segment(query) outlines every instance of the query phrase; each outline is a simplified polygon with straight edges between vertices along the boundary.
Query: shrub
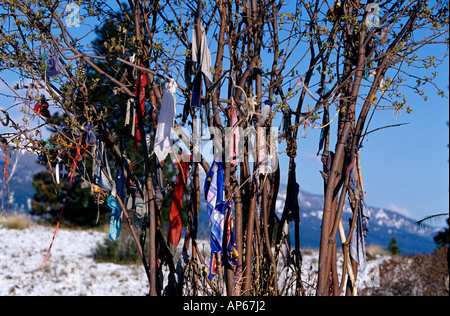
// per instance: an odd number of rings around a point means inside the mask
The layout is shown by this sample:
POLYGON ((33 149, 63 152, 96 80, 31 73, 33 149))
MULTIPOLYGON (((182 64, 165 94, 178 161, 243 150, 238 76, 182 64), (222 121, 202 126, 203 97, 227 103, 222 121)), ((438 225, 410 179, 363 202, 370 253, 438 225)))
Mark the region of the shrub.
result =
POLYGON ((444 296, 448 295, 445 286, 445 279, 448 274, 447 257, 447 248, 441 248, 430 254, 420 254, 415 256, 395 257, 391 260, 383 263, 380 268, 381 276, 380 288, 375 291, 377 292, 371 294, 387 296, 444 296))
POLYGON ((134 239, 129 235, 124 234, 120 236, 116 241, 112 242, 107 237, 102 244, 98 244, 98 245, 94 254, 94 261, 102 263, 108 262, 117 264, 126 265, 139 264, 141 261, 134 239))
POLYGON ((29 216, 28 216, 24 214, 14 214, 9 216, 7 215, 3 216, 1 222, 2 226, 9 229, 14 229, 23 230, 29 228, 33 223, 29 216))

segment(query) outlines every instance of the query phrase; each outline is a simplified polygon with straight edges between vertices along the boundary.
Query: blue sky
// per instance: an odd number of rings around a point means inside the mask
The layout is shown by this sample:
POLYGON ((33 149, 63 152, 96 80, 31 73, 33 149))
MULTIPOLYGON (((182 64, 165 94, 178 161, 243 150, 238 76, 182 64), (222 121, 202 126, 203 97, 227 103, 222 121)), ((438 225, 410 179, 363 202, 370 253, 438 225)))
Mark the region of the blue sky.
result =
MULTIPOLYGON (((401 213, 415 219, 420 219, 431 214, 449 212, 449 151, 447 145, 449 141, 449 129, 447 125, 449 118, 449 101, 437 95, 433 89, 425 89, 429 98, 426 102, 418 95, 407 90, 403 92, 408 100, 408 104, 414 111, 410 114, 403 112, 396 118, 392 110, 378 111, 375 115, 369 130, 388 125, 403 123, 410 123, 404 126, 382 130, 368 136, 361 151, 362 171, 366 193, 366 201, 369 206, 387 208, 401 213)), ((320 131, 308 129, 306 138, 300 137, 298 141, 299 154, 297 160, 298 181, 302 190, 317 194, 323 194, 323 181, 319 172, 322 168, 320 157, 316 157, 320 131)), ((438 76, 436 81, 441 89, 448 95, 449 77, 448 57, 443 64, 437 68, 438 76)), ((287 160, 284 154, 281 158, 282 179, 287 179, 287 160)), ((19 80, 17 75, 0 73, 12 85, 19 80)), ((422 51, 422 56, 436 55, 435 46, 422 51)), ((0 96, 1 106, 6 107, 11 104, 11 100, 0 96)), ((88 29, 79 28, 74 30, 81 34, 88 29)), ((5 93, 5 87, 0 81, 0 92, 5 93)), ((336 127, 332 126, 332 133, 336 131, 336 127)), ((4 130, 0 127, 0 133, 4 130)))
MULTIPOLYGON (((425 102, 422 97, 406 88, 401 91, 408 100, 407 106, 411 106, 413 112, 407 115, 406 110, 395 117, 393 110, 376 111, 368 131, 385 126, 403 123, 409 123, 404 126, 386 129, 368 135, 361 150, 361 159, 363 180, 366 193, 366 201, 369 206, 385 208, 399 212, 413 219, 421 219, 432 214, 449 212, 449 147, 449 129, 447 125, 449 118, 449 62, 448 57, 437 69, 429 69, 428 76, 433 72, 439 73, 436 79, 437 86, 446 93, 447 98, 442 98, 433 87, 429 86, 424 89, 429 100, 425 102)), ((302 189, 311 193, 323 194, 323 182, 318 170, 322 170, 322 163, 317 155, 320 131, 307 129, 307 137, 298 139, 299 155, 297 161, 297 169, 298 181, 302 189)), ((433 56, 442 57, 446 50, 446 45, 424 47, 416 53, 422 58, 433 56)), ((406 71, 420 77, 427 73, 414 68, 406 68, 406 71)), ((336 134, 336 124, 330 128, 332 133, 336 134)), ((285 163, 284 174, 287 179, 287 163, 285 163)), ((334 149, 335 143, 330 143, 330 150, 334 149)), ((390 105, 385 102, 379 106, 390 105)))
MULTIPOLYGON (((377 111, 368 131, 384 126, 403 123, 410 123, 404 126, 386 129, 368 135, 361 150, 361 156, 363 180, 366 193, 366 201, 370 206, 387 208, 401 213, 415 219, 419 219, 437 213, 445 213, 449 211, 449 150, 447 146, 449 142, 449 129, 447 125, 449 118, 449 101, 436 94, 435 90, 429 88, 425 90, 429 98, 427 102, 421 97, 405 88, 404 92, 413 111, 410 115, 403 111, 396 118, 392 110, 377 111)), ((319 172, 322 167, 316 156, 319 136, 319 132, 310 129, 306 139, 300 138, 299 143, 300 155, 297 168, 301 188, 312 193, 323 193, 323 186, 319 172)), ((439 74, 436 81, 441 89, 448 95, 449 77, 449 67, 448 58, 437 70, 439 74)), ((423 54, 436 54, 436 51, 428 50, 423 54)))

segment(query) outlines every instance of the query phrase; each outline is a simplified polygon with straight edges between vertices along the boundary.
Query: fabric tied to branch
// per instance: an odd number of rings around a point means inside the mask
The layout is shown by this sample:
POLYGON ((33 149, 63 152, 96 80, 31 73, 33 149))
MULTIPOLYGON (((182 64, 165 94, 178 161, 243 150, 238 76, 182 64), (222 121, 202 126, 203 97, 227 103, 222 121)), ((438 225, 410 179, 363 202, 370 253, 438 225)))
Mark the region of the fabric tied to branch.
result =
POLYGON ((297 88, 302 88, 313 98, 316 102, 317 100, 313 94, 310 90, 305 84, 302 77, 300 77, 297 81, 293 88, 293 89, 299 87, 297 88))
MULTIPOLYGON (((143 117, 145 114, 145 89, 147 85, 147 77, 145 73, 144 72, 140 72, 140 87, 138 87, 139 81, 139 79, 136 79, 135 89, 134 93, 136 96, 136 98, 139 94, 139 101, 140 109, 143 117)), ((141 135, 140 130, 138 123, 138 117, 136 112, 135 117, 135 131, 134 138, 134 150, 137 151, 139 143, 141 139, 141 135)), ((140 66, 144 67, 144 64, 140 66)))
POLYGON ((211 259, 209 279, 213 279, 217 272, 221 260, 223 249, 223 237, 224 231, 225 213, 227 213, 227 255, 229 263, 232 267, 236 267, 237 263, 237 248, 234 227, 232 208, 233 205, 231 201, 224 202, 224 167, 223 162, 217 162, 215 161, 209 170, 205 183, 205 195, 207 202, 208 213, 211 221, 211 259))
POLYGON ((218 264, 217 259, 222 251, 223 229, 225 211, 223 198, 224 194, 224 177, 223 162, 213 162, 205 182, 205 195, 207 202, 207 208, 211 223, 211 262, 209 279, 213 279, 217 271, 218 264))
POLYGON ((258 122, 260 126, 264 126, 266 121, 269 116, 271 112, 271 108, 272 104, 270 101, 265 101, 265 104, 261 111, 261 114, 258 120, 258 122))
POLYGON ((195 78, 193 88, 191 100, 191 107, 194 108, 199 108, 201 107, 202 87, 202 78, 201 73, 198 73, 195 78))
MULTIPOLYGON (((13 166, 11 170, 12 171, 8 171, 8 176, 7 180, 8 184, 10 182, 12 177, 15 173, 19 160, 24 156, 25 152, 25 150, 23 149, 21 150, 17 150, 16 158, 13 166)), ((22 138, 24 137, 22 134, 22 138)), ((19 146, 18 146, 19 148, 21 147, 19 146)))
POLYGON ((198 47, 197 40, 196 28, 194 27, 193 31, 192 42, 192 60, 197 63, 200 63, 201 71, 204 75, 206 80, 206 84, 208 87, 212 85, 211 76, 212 76, 211 69, 211 53, 207 44, 206 31, 202 25, 200 25, 201 36, 200 43, 200 47, 198 47))
POLYGON ((56 226, 52 239, 52 240, 46 255, 39 269, 39 271, 43 267, 47 260, 49 256, 56 237, 60 227, 61 222, 64 209, 67 201, 69 197, 70 189, 73 182, 73 178, 75 173, 78 161, 80 159, 81 153, 82 135, 80 135, 79 140, 78 146, 77 147, 76 152, 69 175, 69 180, 68 187, 66 191, 66 195, 64 199, 61 211, 56 226))
POLYGON ((49 105, 45 99, 46 98, 42 98, 39 102, 35 104, 34 109, 35 112, 41 115, 46 118, 50 118, 51 116, 51 115, 48 109, 49 107, 49 105))
POLYGON ((171 150, 173 142, 172 133, 174 129, 174 120, 176 112, 176 91, 177 85, 174 79, 170 79, 170 81, 166 84, 166 88, 162 100, 161 110, 155 137, 154 151, 160 162, 163 162, 171 150))
POLYGON ((326 138, 326 134, 325 129, 322 129, 321 131, 319 143, 319 148, 317 154, 318 157, 323 148, 325 143, 326 138))
POLYGON ((224 199, 224 175, 223 162, 213 162, 205 182, 205 195, 207 202, 207 208, 211 223, 211 250, 215 253, 221 252, 222 250, 223 231, 224 215, 225 213, 223 197, 224 199))
POLYGON ((226 202, 226 209, 228 209, 227 216, 227 256, 229 264, 235 269, 237 265, 238 254, 237 247, 235 232, 233 216, 233 212, 232 208, 233 206, 232 202, 226 202))
POLYGON ((265 106, 261 109, 261 114, 258 120, 259 125, 256 129, 258 136, 257 146, 258 152, 258 170, 257 174, 259 179, 259 175, 267 173, 269 170, 269 164, 268 160, 269 156, 269 144, 267 141, 267 130, 264 126, 271 112, 271 108, 272 104, 269 100, 265 101, 265 106))
POLYGON ((179 171, 176 184, 174 191, 174 195, 171 206, 171 207, 168 238, 168 242, 172 244, 176 247, 180 241, 182 230, 182 198, 185 191, 189 169, 190 162, 180 161, 177 165, 179 171))
POLYGON ((240 132, 239 134, 237 111, 235 106, 231 106, 231 123, 232 131, 231 135, 230 144, 231 157, 233 157, 232 164, 237 167, 239 160, 239 159, 235 158, 238 156, 239 150, 240 132))
POLYGON ((58 61, 58 55, 53 48, 46 52, 47 59, 43 61, 46 63, 46 76, 50 78, 58 75, 60 71, 60 69, 58 61))
POLYGON ((358 264, 360 271, 363 272, 366 267, 366 258, 365 243, 365 239, 369 230, 369 212, 366 204, 363 198, 359 202, 357 214, 356 226, 351 238, 350 245, 350 255, 358 264))
POLYGON ((95 144, 97 140, 94 129, 94 125, 92 122, 88 122, 86 126, 87 136, 86 140, 88 144, 92 145, 95 144))
MULTIPOLYGON (((105 175, 102 170, 102 166, 100 165, 94 160, 95 167, 94 168, 94 183, 98 185, 99 187, 109 191, 113 190, 112 189, 112 187, 108 179, 105 175)), ((102 141, 98 141, 97 148, 96 157, 98 162, 99 161, 104 166, 109 177, 111 180, 111 175, 109 165, 109 163, 105 149, 102 141)))
POLYGON ((111 217, 109 231, 109 238, 112 243, 114 241, 120 236, 121 228, 122 210, 117 199, 117 195, 123 202, 125 197, 125 177, 121 169, 119 168, 116 175, 115 184, 115 194, 111 194, 108 199, 108 205, 111 210, 111 217))
POLYGON ((117 199, 111 195, 108 199, 108 206, 111 210, 111 217, 109 231, 109 239, 112 243, 113 242, 120 236, 121 228, 121 221, 122 211, 119 204, 117 199))

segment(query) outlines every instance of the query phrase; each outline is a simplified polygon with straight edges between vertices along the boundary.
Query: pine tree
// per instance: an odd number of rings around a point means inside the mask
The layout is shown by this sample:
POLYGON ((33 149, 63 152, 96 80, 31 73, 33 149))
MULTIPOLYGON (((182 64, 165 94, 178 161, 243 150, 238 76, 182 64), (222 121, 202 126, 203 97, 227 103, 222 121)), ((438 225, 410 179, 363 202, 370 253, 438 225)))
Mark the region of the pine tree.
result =
POLYGON ((82 188, 83 181, 79 178, 75 177, 68 194, 66 203, 64 204, 68 188, 68 181, 61 181, 59 185, 54 183, 51 173, 47 171, 36 174, 33 179, 32 186, 37 191, 33 197, 31 214, 40 216, 44 220, 49 222, 55 224, 59 218, 61 211, 63 211, 62 220, 67 224, 78 226, 82 226, 91 227, 100 224, 106 223, 108 219, 108 212, 106 204, 97 203, 90 191, 90 189, 82 188))
POLYGON ((387 248, 390 254, 394 256, 399 256, 401 254, 401 250, 398 245, 396 237, 392 237, 392 238, 387 248))
MULTIPOLYGON (((129 99, 124 94, 114 93, 114 87, 92 67, 86 65, 86 70, 77 72, 79 80, 75 90, 71 87, 73 101, 80 113, 85 111, 88 106, 94 106, 98 114, 90 113, 83 119, 83 114, 79 119, 86 123, 97 118, 106 122, 106 127, 113 132, 112 137, 133 164, 133 170, 136 175, 142 175, 144 171, 144 159, 142 150, 134 151, 133 146, 133 138, 131 134, 131 125, 125 126, 125 118, 124 105, 129 99)), ((110 210, 105 203, 99 203, 93 195, 89 184, 85 185, 85 181, 76 174, 72 184, 62 218, 73 225, 90 226, 109 222, 110 210)), ((67 182, 62 181, 60 185, 55 185, 51 173, 47 171, 36 175, 32 185, 36 191, 32 203, 32 214, 40 216, 55 224, 60 214, 68 186, 67 182)), ((114 42, 113 38, 120 38, 120 33, 131 27, 126 22, 118 21, 119 17, 111 15, 109 20, 96 33, 97 37, 91 44, 94 49, 107 56, 111 48, 105 47, 105 43, 114 42), (117 23, 122 24, 119 29, 117 23)), ((70 121, 65 114, 56 113, 47 120, 54 128, 48 128, 52 135, 46 142, 52 157, 52 168, 55 168, 58 144, 55 140, 58 134, 56 128, 60 129, 67 134, 71 134, 70 121)), ((95 63, 101 70, 110 73, 118 68, 123 74, 121 80, 132 86, 134 82, 134 72, 132 67, 125 67, 116 62, 110 60, 106 62, 100 60, 95 63)), ((162 202, 161 215, 161 223, 163 227, 168 225, 172 192, 169 188, 162 202)), ((164 181, 163 185, 174 183, 177 175, 177 169, 170 159, 163 166, 164 181)), ((153 130, 151 119, 152 106, 147 102, 146 107, 147 118, 145 124, 149 133, 153 130)), ((84 168, 88 178, 92 173, 92 159, 86 159, 84 168)), ((95 127, 94 132, 98 141, 103 138, 102 133, 95 127)), ((114 180, 117 166, 111 163, 110 168, 114 180)), ((121 43, 120 48, 126 52, 129 48, 125 43, 121 43)), ((71 163, 67 161, 66 166, 71 163)), ((187 218, 183 218, 184 223, 187 218)))

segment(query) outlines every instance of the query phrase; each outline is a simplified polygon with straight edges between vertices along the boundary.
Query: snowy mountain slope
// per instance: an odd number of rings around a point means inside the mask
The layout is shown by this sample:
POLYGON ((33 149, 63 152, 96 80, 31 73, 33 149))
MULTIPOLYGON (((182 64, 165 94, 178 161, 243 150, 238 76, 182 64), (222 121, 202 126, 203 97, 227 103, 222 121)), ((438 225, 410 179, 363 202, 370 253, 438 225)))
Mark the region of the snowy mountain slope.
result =
MULTIPOLYGON (((413 254, 433 251, 436 247, 433 238, 442 229, 438 228, 424 227, 419 228, 416 224, 414 220, 392 211, 380 208, 376 208, 368 206, 370 215, 369 229, 369 233, 366 241, 368 245, 376 245, 385 248, 389 243, 392 237, 396 237, 398 243, 403 254, 413 254)), ((323 213, 323 196, 315 195, 300 191, 299 200, 301 216, 300 231, 301 244, 305 247, 310 247, 315 248, 319 247, 321 222, 323 213)), ((286 196, 286 188, 281 186, 277 204, 277 213, 282 214, 284 203, 286 196)), ((347 225, 352 216, 350 210, 347 206, 343 215, 344 225, 347 225)))
MULTIPOLYGON (((11 160, 8 166, 8 176, 12 176, 9 183, 9 209, 17 213, 26 213, 30 211, 30 202, 35 192, 34 188, 32 186, 33 175, 46 170, 44 166, 39 165, 37 162, 37 154, 31 155, 28 152, 23 156, 19 158, 14 174, 11 173, 16 160, 17 154, 15 151, 11 158, 11 160)), ((5 165, 4 151, 0 148, 0 188, 3 188, 4 178, 4 172, 3 168, 5 165)), ((6 196, 7 190, 5 185, 5 208, 7 203, 6 196)))

